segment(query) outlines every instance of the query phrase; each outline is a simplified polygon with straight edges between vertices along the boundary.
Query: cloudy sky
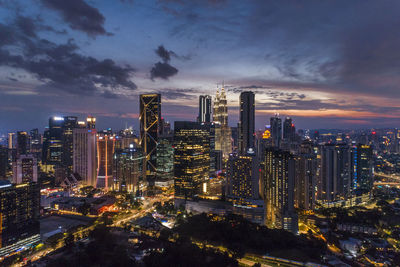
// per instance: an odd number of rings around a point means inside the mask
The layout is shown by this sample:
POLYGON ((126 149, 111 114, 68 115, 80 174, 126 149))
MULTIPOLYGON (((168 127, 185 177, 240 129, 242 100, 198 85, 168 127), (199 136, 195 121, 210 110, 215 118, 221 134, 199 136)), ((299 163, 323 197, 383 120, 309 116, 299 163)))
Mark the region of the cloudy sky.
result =
POLYGON ((138 126, 138 94, 145 92, 160 92, 162 96, 162 114, 168 120, 194 120, 197 115, 198 94, 215 94, 218 85, 224 80, 229 102, 229 123, 236 126, 238 115, 238 99, 241 91, 250 90, 256 92, 257 128, 262 128, 274 113, 293 117, 298 128, 342 128, 399 127, 400 121, 400 0, 346 0, 278 0, 231 1, 227 0, 159 0, 0 0, 0 132, 46 127, 48 117, 54 115, 77 115, 83 118, 88 114, 97 116, 99 128, 123 128, 125 124, 138 126))

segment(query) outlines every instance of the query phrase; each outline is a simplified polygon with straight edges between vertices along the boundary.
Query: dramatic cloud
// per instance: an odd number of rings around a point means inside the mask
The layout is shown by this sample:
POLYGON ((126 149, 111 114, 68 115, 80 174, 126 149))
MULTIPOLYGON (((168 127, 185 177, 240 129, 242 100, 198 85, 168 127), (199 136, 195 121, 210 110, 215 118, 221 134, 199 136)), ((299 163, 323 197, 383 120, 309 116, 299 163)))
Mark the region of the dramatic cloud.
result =
POLYGON ((110 35, 104 28, 105 17, 103 16, 97 8, 93 7, 88 4, 83 0, 41 0, 45 6, 58 12, 62 15, 63 19, 67 22, 72 29, 81 31, 92 37, 99 35, 110 35))
POLYGON ((98 93, 106 97, 116 97, 115 91, 121 88, 126 89, 136 89, 136 85, 130 80, 131 75, 134 69, 128 65, 124 66, 119 66, 111 59, 98 60, 92 57, 82 55, 78 53, 79 48, 72 39, 63 44, 56 44, 48 40, 39 38, 37 34, 40 30, 52 30, 52 28, 45 28, 36 20, 20 16, 19 15, 11 25, 0 24, 0 65, 23 70, 34 75, 38 79, 43 82, 42 89, 59 89, 73 94, 82 95, 92 95, 98 93))
POLYGON ((160 45, 157 50, 155 50, 156 54, 161 58, 163 62, 159 62, 154 65, 150 71, 150 76, 153 81, 156 78, 161 78, 166 80, 170 77, 175 75, 178 73, 178 69, 177 69, 169 64, 170 59, 172 55, 176 55, 173 51, 169 51, 164 48, 164 46, 160 45))

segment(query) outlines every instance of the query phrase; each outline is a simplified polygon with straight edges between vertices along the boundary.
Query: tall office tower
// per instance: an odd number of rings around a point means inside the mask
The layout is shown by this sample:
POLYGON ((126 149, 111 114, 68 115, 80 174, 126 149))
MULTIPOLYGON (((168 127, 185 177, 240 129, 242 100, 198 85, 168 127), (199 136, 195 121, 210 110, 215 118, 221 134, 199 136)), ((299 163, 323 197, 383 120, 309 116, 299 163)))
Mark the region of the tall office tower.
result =
POLYGON ((317 162, 315 154, 309 154, 301 153, 295 156, 295 169, 296 173, 295 186, 295 192, 294 203, 296 208, 306 211, 310 211, 314 210, 315 206, 316 196, 316 190, 315 190, 317 178, 317 162))
POLYGON ((174 160, 174 153, 173 142, 172 138, 160 138, 157 147, 157 153, 156 151, 157 159, 157 168, 156 185, 163 187, 173 184, 174 172, 173 174, 174 160))
POLYGON ((155 182, 156 170, 157 169, 156 162, 156 150, 159 136, 161 132, 161 94, 141 94, 140 97, 140 114, 139 118, 140 122, 140 141, 139 143, 146 158, 145 162, 145 166, 146 179, 149 185, 153 186, 155 182))
POLYGON ((4 180, 7 179, 7 175, 9 166, 8 161, 8 148, 0 145, 0 180, 4 180))
POLYGON ((286 117, 284 122, 283 125, 283 140, 286 142, 291 142, 295 141, 296 137, 296 133, 295 126, 293 123, 291 118, 290 117, 286 117))
POLYGON ((280 115, 276 114, 275 116, 270 119, 270 128, 271 132, 272 144, 273 146, 279 148, 281 144, 282 130, 282 123, 281 118, 277 117, 280 115))
POLYGON ((201 191, 202 185, 206 180, 208 178, 210 165, 210 151, 209 128, 205 125, 194 122, 182 121, 175 121, 174 128, 174 141, 175 145, 174 156, 174 170, 175 202, 178 207, 182 202, 182 201, 194 199, 201 191))
POLYGON ((97 187, 104 188, 107 190, 112 186, 113 168, 113 156, 115 151, 115 147, 116 139, 114 135, 110 134, 102 133, 97 133, 97 164, 98 162, 97 169, 97 187))
POLYGON ((51 117, 49 120, 49 128, 45 130, 44 136, 43 149, 43 155, 42 159, 46 164, 51 165, 60 165, 62 162, 62 155, 63 149, 62 134, 63 130, 62 129, 64 121, 64 117, 51 117))
POLYGON ((319 147, 320 171, 317 184, 318 190, 317 195, 319 200, 329 202, 339 200, 348 197, 352 193, 351 176, 351 159, 352 159, 350 146, 343 144, 324 144, 319 147))
POLYGON ((73 130, 73 172, 78 173, 81 177, 85 185, 96 187, 97 183, 97 170, 96 137, 97 133, 95 129, 77 128, 73 130))
POLYGON ((13 183, 18 184, 32 182, 37 182, 38 180, 38 169, 37 160, 33 155, 29 154, 21 154, 16 160, 13 165, 13 183))
POLYGON ((92 116, 89 115, 86 120, 86 124, 87 128, 91 129, 95 129, 96 123, 96 118, 92 116))
POLYGON ((353 167, 352 190, 358 190, 362 192, 370 192, 373 186, 373 155, 371 146, 359 144, 353 147, 352 155, 353 159, 353 167))
POLYGON ((255 97, 254 93, 249 91, 250 92, 242 92, 240 95, 240 115, 239 120, 238 135, 239 153, 243 155, 246 154, 249 148, 255 149, 255 97))
POLYGON ((134 132, 132 128, 131 127, 120 131, 117 137, 116 136, 117 139, 116 148, 121 149, 130 148, 132 144, 135 147, 139 146, 138 145, 138 139, 134 132))
POLYGON ((37 159, 41 159, 42 145, 41 134, 40 136, 39 131, 36 127, 36 129, 32 129, 30 132, 30 153, 34 155, 37 159))
POLYGON ((0 181, 0 213, 1 217, 0 224, 0 257, 4 257, 4 256, 31 246, 39 242, 40 240, 40 225, 39 221, 40 201, 40 186, 36 183, 29 183, 13 185, 8 181, 0 181))
POLYGON ((28 133, 24 131, 18 131, 17 134, 17 148, 16 146, 17 152, 17 157, 21 155, 24 155, 29 153, 29 140, 28 133))
POLYGON ((221 150, 224 158, 228 158, 230 153, 232 152, 232 136, 230 127, 228 125, 228 109, 227 104, 226 95, 223 85, 220 94, 217 89, 214 105, 213 119, 214 123, 219 125, 220 127, 216 126, 215 131, 215 150, 221 150))
POLYGON ((137 147, 136 149, 132 144, 130 148, 116 150, 114 154, 113 167, 113 189, 117 191, 135 193, 137 193, 139 189, 139 181, 141 180, 143 172, 142 171, 143 160, 144 158, 142 153, 137 147))
POLYGON ((207 95, 200 95, 199 98, 199 112, 198 116, 197 121, 201 123, 210 123, 211 121, 211 105, 212 99, 211 101, 211 96, 207 95))
POLYGON ((8 149, 14 149, 15 147, 15 133, 8 133, 8 149))
POLYGON ((67 170, 72 171, 73 167, 73 130, 78 127, 78 122, 77 117, 73 116, 66 116, 68 117, 64 117, 64 119, 62 127, 62 141, 63 145, 62 152, 62 164, 67 170))
POLYGON ((295 165, 293 156, 289 152, 277 149, 278 148, 266 148, 261 166, 261 183, 263 187, 263 197, 265 202, 266 212, 266 225, 273 228, 285 229, 294 233, 297 233, 298 227, 298 220, 297 215, 294 210, 294 187, 295 165))
POLYGON ((228 160, 227 166, 226 197, 233 205, 233 212, 242 216, 254 222, 262 224, 264 221, 264 208, 263 201, 260 197, 259 192, 259 179, 260 177, 258 160, 254 151, 250 148, 248 153, 244 155, 231 154, 228 160))

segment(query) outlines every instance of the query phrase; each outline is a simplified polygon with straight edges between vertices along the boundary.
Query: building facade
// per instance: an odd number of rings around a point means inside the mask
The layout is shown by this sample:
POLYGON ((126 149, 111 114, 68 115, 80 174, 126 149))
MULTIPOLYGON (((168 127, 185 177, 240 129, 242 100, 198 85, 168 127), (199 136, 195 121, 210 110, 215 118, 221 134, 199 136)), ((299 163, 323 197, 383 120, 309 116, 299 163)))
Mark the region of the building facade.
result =
POLYGON ((255 96, 253 92, 242 92, 240 95, 240 110, 238 132, 238 150, 240 154, 245 155, 250 148, 255 149, 255 96))
POLYGON ((82 179, 83 184, 90 186, 96 187, 97 183, 97 144, 96 146, 97 133, 95 129, 89 128, 77 128, 73 130, 73 172, 79 174, 82 179))

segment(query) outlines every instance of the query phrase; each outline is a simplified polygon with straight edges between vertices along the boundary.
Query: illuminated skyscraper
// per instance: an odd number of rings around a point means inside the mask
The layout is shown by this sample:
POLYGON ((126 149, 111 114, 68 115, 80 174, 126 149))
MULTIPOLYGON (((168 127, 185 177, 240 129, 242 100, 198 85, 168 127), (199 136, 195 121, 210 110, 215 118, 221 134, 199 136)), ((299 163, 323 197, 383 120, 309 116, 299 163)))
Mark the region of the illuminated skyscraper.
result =
POLYGON ((150 186, 154 186, 156 172, 157 168, 156 164, 156 152, 158 141, 159 136, 161 131, 161 94, 141 94, 140 97, 140 114, 139 118, 140 122, 140 145, 146 158, 145 163, 146 179, 150 186))
POLYGON ((228 201, 232 202, 234 213, 239 214, 254 222, 262 224, 264 215, 263 202, 259 195, 259 180, 260 176, 258 160, 253 150, 251 148, 246 155, 231 154, 227 164, 227 177, 226 186, 227 190, 226 195, 228 201))
POLYGON ((96 127, 95 128, 96 122, 96 118, 92 116, 88 116, 86 122, 87 128, 91 129, 95 129, 96 127))
POLYGON ((211 121, 211 103, 212 101, 211 96, 207 95, 200 95, 199 98, 199 112, 198 116, 197 121, 201 123, 210 123, 211 121))
POLYGON ((38 180, 38 167, 37 160, 33 155, 29 154, 21 154, 16 160, 13 164, 13 183, 18 184, 32 182, 37 182, 38 180))
POLYGON ((282 123, 281 118, 278 117, 278 114, 275 115, 275 116, 270 119, 270 128, 271 132, 272 144, 273 146, 279 148, 281 144, 282 132, 282 123))
POLYGON ((239 153, 243 155, 246 154, 249 148, 255 149, 255 96, 253 92, 242 92, 240 95, 240 112, 238 132, 238 137, 239 153))
POLYGON ((114 134, 102 133, 98 133, 97 138, 97 179, 97 186, 101 188, 109 189, 112 185, 113 169, 113 157, 115 150, 115 144, 116 140, 114 134))
POLYGON ((63 121, 62 128, 62 164, 67 170, 72 171, 73 167, 73 130, 78 127, 78 122, 77 117, 73 116, 66 116, 63 121))
POLYGON ((289 152, 273 148, 267 148, 264 153, 262 165, 262 174, 261 183, 263 187, 263 197, 265 202, 266 212, 266 225, 273 228, 284 229, 296 233, 298 229, 298 222, 297 215, 294 210, 294 187, 295 165, 294 158, 289 152))
POLYGON ((42 137, 39 133, 39 131, 36 127, 36 129, 32 129, 30 132, 30 154, 33 154, 37 159, 41 159, 42 145, 42 137))
POLYGON ((371 146, 359 144, 353 147, 352 155, 353 159, 353 173, 352 184, 353 190, 359 190, 363 192, 370 192, 373 186, 373 157, 372 150, 371 146))
POLYGON ((15 133, 8 133, 8 149, 12 149, 15 148, 15 133))
POLYGON ((28 183, 13 185, 8 181, 0 181, 0 230, 0 257, 7 255, 40 242, 40 225, 39 221, 40 211, 40 189, 38 183, 28 183))
POLYGON ((95 129, 77 128, 73 130, 73 172, 79 174, 83 180, 83 184, 95 187, 97 184, 97 166, 96 141, 96 135, 97 133, 95 129))
POLYGON ((173 171, 174 163, 174 153, 173 142, 172 138, 160 138, 157 147, 157 174, 156 185, 161 186, 167 186, 173 183, 173 179, 174 175, 173 171))
POLYGON ((62 159, 63 147, 62 138, 64 118, 62 117, 51 117, 49 120, 49 128, 45 130, 44 136, 43 151, 43 156, 42 160, 47 164, 52 165, 58 165, 62 163, 62 159))
POLYGON ((213 122, 216 124, 215 129, 215 150, 221 150, 224 158, 228 158, 230 153, 232 152, 232 136, 230 127, 228 125, 228 109, 227 104, 226 95, 223 85, 220 94, 218 90, 217 90, 214 102, 213 122))
POLYGON ((210 165, 210 152, 209 127, 195 122, 181 121, 175 121, 174 128, 175 129, 174 136, 175 149, 174 154, 174 174, 175 178, 174 182, 175 188, 175 198, 178 202, 181 200, 190 200, 196 198, 197 195, 201 193, 202 185, 206 180, 208 178, 210 165))
POLYGON ((141 180, 143 172, 142 171, 144 157, 140 150, 131 145, 130 148, 116 150, 114 154, 113 164, 113 189, 117 191, 135 193, 139 190, 139 181, 141 180))

